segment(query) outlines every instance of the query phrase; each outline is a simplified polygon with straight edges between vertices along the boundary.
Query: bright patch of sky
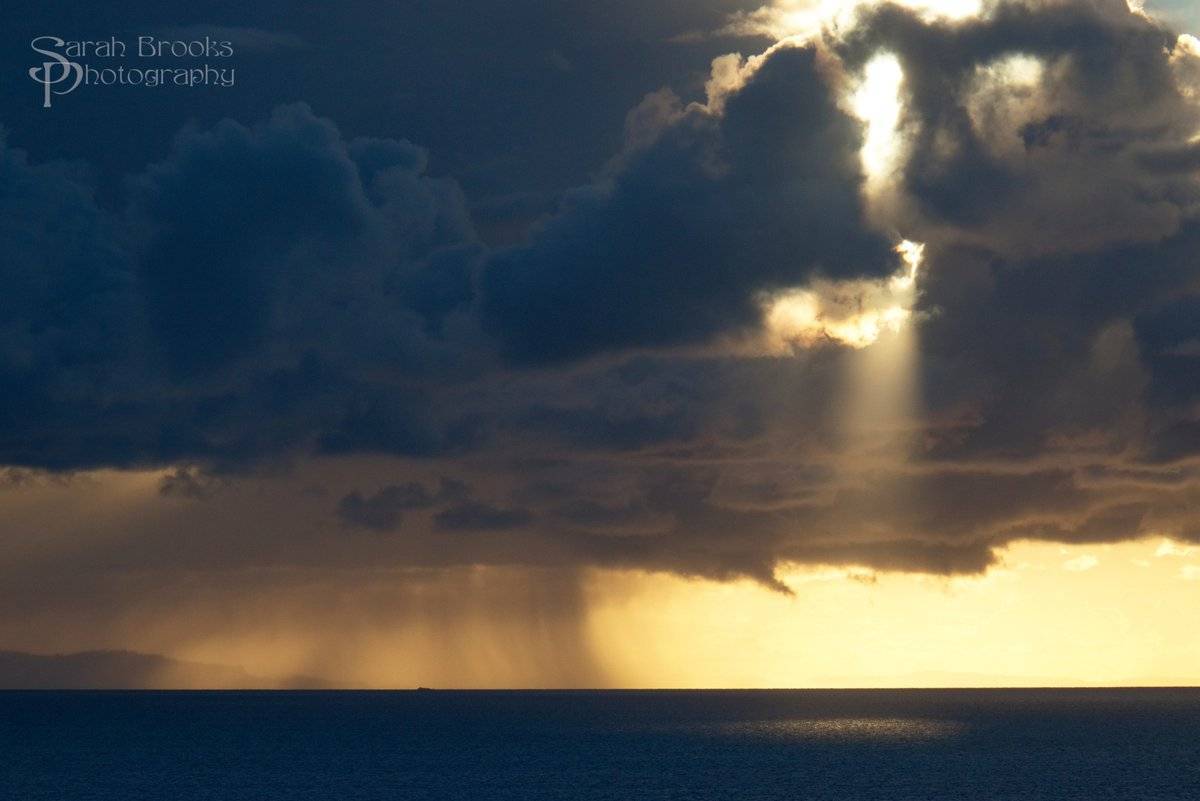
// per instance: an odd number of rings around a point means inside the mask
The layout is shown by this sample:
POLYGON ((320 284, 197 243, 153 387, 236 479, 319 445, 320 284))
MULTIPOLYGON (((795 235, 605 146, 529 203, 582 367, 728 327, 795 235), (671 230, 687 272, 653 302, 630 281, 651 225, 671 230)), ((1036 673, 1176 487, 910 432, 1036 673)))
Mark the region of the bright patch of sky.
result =
POLYGON ((1184 32, 1194 34, 1200 34, 1200 4, 1193 0, 1147 0, 1145 6, 1150 12, 1167 20, 1184 32))

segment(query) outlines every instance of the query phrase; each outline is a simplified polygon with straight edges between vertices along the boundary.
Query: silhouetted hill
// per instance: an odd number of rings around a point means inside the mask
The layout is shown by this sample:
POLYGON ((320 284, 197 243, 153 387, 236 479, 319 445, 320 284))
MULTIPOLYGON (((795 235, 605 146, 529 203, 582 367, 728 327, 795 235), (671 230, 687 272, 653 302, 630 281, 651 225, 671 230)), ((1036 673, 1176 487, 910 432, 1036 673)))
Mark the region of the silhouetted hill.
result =
POLYGON ((304 676, 268 678, 251 674, 239 667, 183 661, 159 655, 125 651, 92 651, 69 654, 41 655, 0 650, 0 689, 328 689, 335 686, 325 680, 304 676))

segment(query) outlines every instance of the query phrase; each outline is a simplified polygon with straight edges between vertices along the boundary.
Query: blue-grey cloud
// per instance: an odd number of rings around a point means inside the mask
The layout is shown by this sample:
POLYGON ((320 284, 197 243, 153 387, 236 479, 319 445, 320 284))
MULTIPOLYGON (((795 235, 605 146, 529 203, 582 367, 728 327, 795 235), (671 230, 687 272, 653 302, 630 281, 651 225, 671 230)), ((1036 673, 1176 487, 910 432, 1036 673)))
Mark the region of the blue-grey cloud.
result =
POLYGON ((509 357, 520 362, 555 362, 619 349, 694 344, 720 334, 753 326, 759 319, 758 293, 798 285, 816 273, 837 277, 882 276, 896 269, 889 241, 866 225, 861 197, 860 125, 839 109, 810 48, 785 48, 771 55, 748 82, 718 110, 697 105, 667 109, 669 117, 648 143, 629 152, 611 179, 573 191, 560 212, 537 231, 529 245, 496 255, 485 272, 485 321, 504 341, 509 357))
POLYGON ((7 208, 0 237, 7 238, 5 326, 0 331, 0 380, 10 391, 0 449, 6 462, 57 467, 165 462, 192 458, 235 462, 299 448, 433 452, 453 447, 476 428, 467 419, 444 420, 421 384, 434 376, 471 370, 472 357, 445 332, 448 317, 470 302, 473 265, 480 255, 461 195, 452 181, 424 176, 425 152, 401 140, 345 140, 335 126, 302 106, 288 106, 250 129, 228 120, 209 130, 189 129, 180 134, 169 156, 129 180, 129 203, 115 209, 99 206, 79 169, 64 164, 32 165, 19 150, 1 149, 0 198, 7 208))

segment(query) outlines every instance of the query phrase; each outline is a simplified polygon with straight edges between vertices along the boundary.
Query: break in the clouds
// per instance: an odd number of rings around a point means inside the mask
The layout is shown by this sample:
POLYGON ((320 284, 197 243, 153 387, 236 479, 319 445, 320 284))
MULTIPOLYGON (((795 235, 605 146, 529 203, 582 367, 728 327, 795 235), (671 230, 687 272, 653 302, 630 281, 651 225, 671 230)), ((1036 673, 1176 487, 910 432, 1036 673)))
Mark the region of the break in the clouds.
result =
POLYGON ((837 104, 835 90, 821 72, 815 47, 782 48, 756 65, 726 65, 732 89, 713 77, 705 103, 684 104, 669 91, 651 96, 628 115, 627 149, 617 157, 611 178, 568 194, 563 209, 535 229, 528 245, 495 255, 484 274, 483 316, 516 361, 559 361, 614 350, 699 343, 731 330, 759 324, 762 312, 756 299, 761 293, 799 285, 816 275, 836 277, 880 277, 894 272, 898 262, 886 237, 866 224, 860 160, 861 126, 837 104))
MULTIPOLYGON (((441 569, 482 563, 568 570, 595 564, 722 579, 749 577, 786 592, 775 571, 784 563, 856 564, 880 570, 983 572, 1012 540, 1107 542, 1156 534, 1200 541, 1200 271, 1196 134, 1200 133, 1200 44, 1118 0, 1006 1, 958 15, 918 5, 860 4, 823 28, 780 8, 703 21, 748 52, 693 64, 694 80, 649 89, 610 121, 612 148, 577 172, 591 177, 550 191, 483 237, 475 215, 531 196, 527 187, 472 197, 493 157, 437 170, 439 140, 410 143, 401 117, 371 135, 350 132, 316 102, 282 102, 270 113, 189 125, 120 177, 75 161, 27 155, 37 143, 9 140, 0 149, 0 304, 0 461, 32 477, 4 491, 46 493, 47 478, 115 467, 159 472, 138 546, 98 558, 114 569, 178 571, 276 566, 441 569)), ((692 58, 705 36, 691 19, 654 43, 663 58, 692 58)), ((310 36, 239 27, 260 50, 306 52, 320 45, 310 36)), ((545 74, 570 77, 580 70, 547 33, 545 74)), ((527 109, 481 105, 477 126, 504 129, 527 109)), ((559 144, 541 142, 529 169, 562 156, 559 144)), ((586 79, 569 107, 592 114, 586 79)))

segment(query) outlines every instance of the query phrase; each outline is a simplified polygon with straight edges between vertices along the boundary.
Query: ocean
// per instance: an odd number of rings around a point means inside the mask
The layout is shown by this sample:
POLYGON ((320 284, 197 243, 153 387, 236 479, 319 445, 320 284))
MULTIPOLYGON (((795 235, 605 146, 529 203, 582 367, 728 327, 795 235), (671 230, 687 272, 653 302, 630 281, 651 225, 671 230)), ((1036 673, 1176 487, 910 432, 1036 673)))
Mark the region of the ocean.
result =
POLYGON ((588 800, 826 799, 833 801, 929 799, 996 800, 1200 799, 1200 689, 1022 690, 479 692, 0 692, 0 798, 27 801, 46 799, 247 801, 397 799, 573 799, 588 800))

